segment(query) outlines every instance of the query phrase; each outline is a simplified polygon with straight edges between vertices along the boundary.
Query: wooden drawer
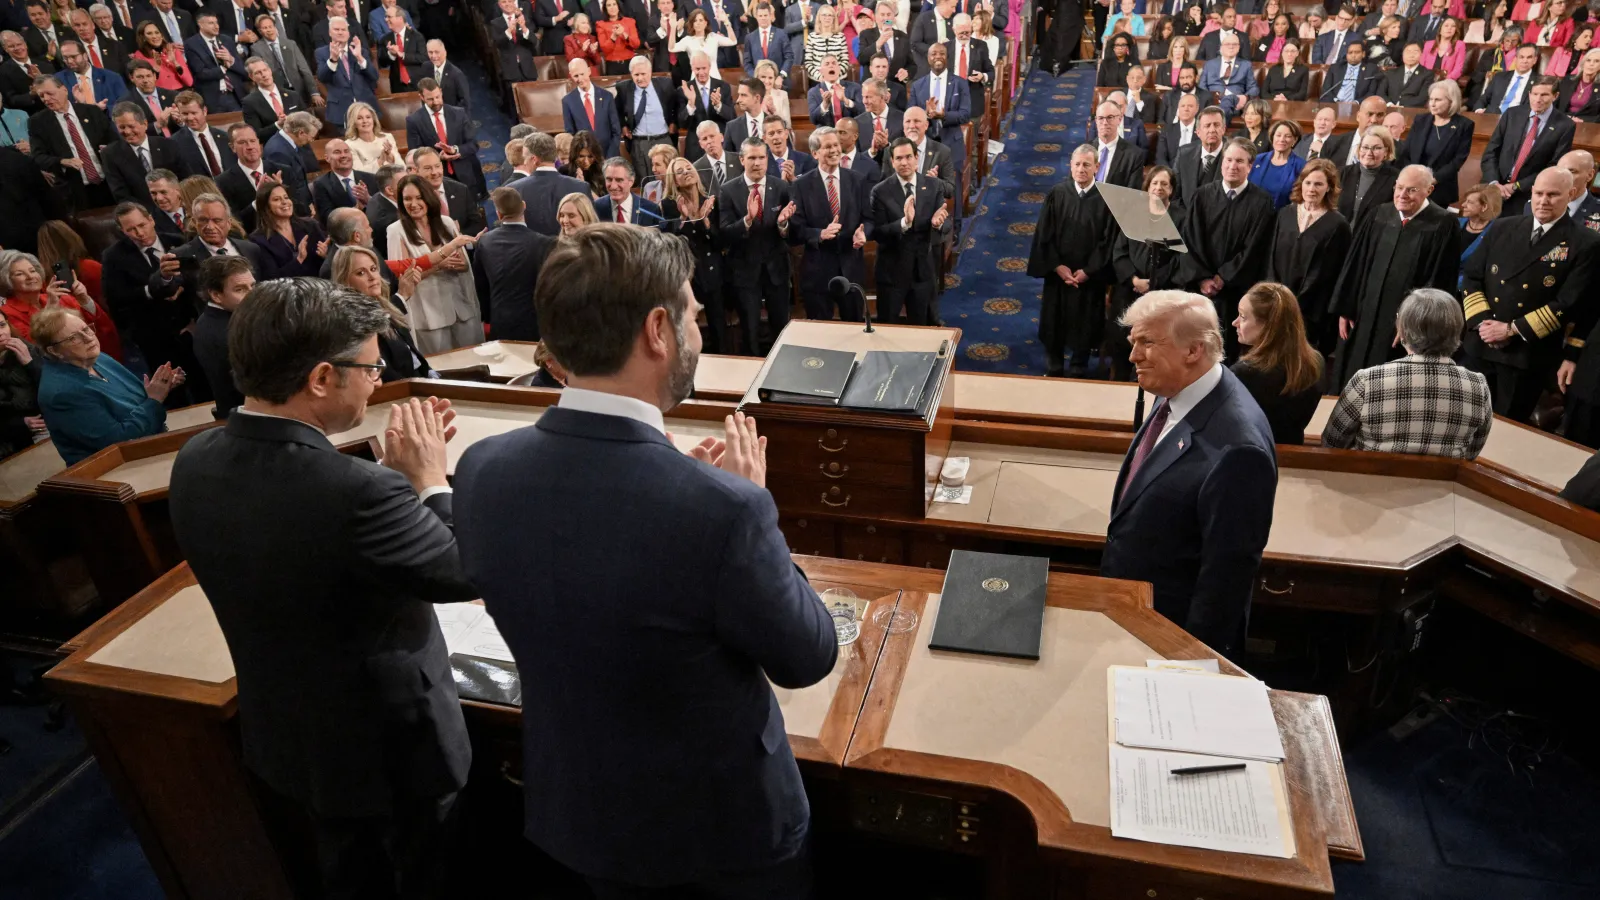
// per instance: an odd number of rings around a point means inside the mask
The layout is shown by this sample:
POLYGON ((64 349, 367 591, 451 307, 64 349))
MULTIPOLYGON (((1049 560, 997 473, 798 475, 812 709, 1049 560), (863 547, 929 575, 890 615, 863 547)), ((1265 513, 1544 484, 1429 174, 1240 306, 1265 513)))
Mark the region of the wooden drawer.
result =
POLYGON ((921 432, 838 426, 815 423, 773 422, 763 425, 763 431, 769 435, 768 458, 769 471, 794 475, 827 476, 837 479, 880 484, 919 484, 923 476, 923 451, 926 435, 921 432))
POLYGON ((840 523, 838 529, 840 558, 892 564, 902 564, 905 552, 905 535, 901 529, 872 524, 861 525, 850 523, 840 523))
POLYGON ((1299 565, 1264 562, 1258 572, 1252 602, 1260 605, 1372 615, 1380 613, 1384 607, 1385 598, 1396 585, 1396 578, 1384 574, 1329 570, 1299 565))
POLYGON ((907 529, 905 537, 905 565, 943 570, 947 567, 951 550, 962 549, 990 552, 1002 552, 1004 546, 1003 542, 941 531, 907 529))
POLYGON ((785 537, 791 552, 796 554, 835 557, 839 556, 837 544, 838 523, 828 520, 822 520, 801 516, 780 516, 779 526, 785 537))
POLYGON ((768 487, 782 514, 789 516, 814 513, 866 516, 888 515, 921 517, 925 511, 926 498, 919 485, 909 487, 837 482, 822 478, 780 475, 768 478, 768 487))

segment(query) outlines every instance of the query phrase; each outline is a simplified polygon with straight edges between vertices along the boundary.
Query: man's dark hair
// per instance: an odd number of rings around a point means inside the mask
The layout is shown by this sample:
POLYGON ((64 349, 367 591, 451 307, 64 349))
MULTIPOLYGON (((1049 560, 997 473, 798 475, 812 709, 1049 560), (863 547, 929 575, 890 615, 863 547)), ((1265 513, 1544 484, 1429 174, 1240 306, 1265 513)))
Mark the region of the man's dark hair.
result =
POLYGON ((229 359, 236 384, 245 396, 281 405, 303 389, 311 372, 321 363, 353 358, 365 341, 389 328, 389 316, 378 300, 318 278, 298 277, 258 283, 235 313, 228 334, 229 359))
POLYGON ((1195 73, 1198 77, 1198 67, 1191 62, 1185 61, 1180 67, 1180 72, 1186 70, 1195 73))
POLYGON ((125 216, 135 212, 148 216, 150 213, 143 204, 132 201, 125 201, 120 203, 114 208, 113 215, 113 219, 120 225, 121 219, 125 216))
POLYGON ((417 82, 416 88, 419 92, 435 90, 441 88, 436 80, 431 77, 425 77, 417 82))
POLYGON ((45 0, 28 0, 24 7, 39 7, 45 9, 48 13, 49 7, 45 0))
POLYGON ((751 94, 759 99, 764 99, 767 91, 765 83, 757 78, 751 77, 747 77, 740 82, 740 84, 750 90, 751 94))
POLYGON ((557 243, 543 266, 534 297, 544 346, 576 376, 607 376, 620 371, 630 356, 636 338, 652 310, 660 306, 669 312, 681 338, 688 328, 698 327, 694 321, 684 321, 688 304, 681 289, 694 273, 694 259, 685 239, 658 231, 602 222, 582 229, 557 243))
POLYGON ((197 24, 201 19, 210 18, 220 22, 216 13, 209 9, 203 8, 194 15, 194 20, 197 24))
POLYGON ((507 187, 498 187, 490 193, 490 198, 496 209, 497 215, 502 219, 521 216, 524 212, 526 204, 519 192, 513 188, 507 187))
POLYGON ((86 49, 81 41, 75 38, 68 38, 60 41, 58 45, 58 53, 68 45, 75 46, 80 54, 86 55, 86 49))
MULTIPOLYGON (((127 75, 131 78, 134 72, 143 70, 156 71, 154 66, 150 63, 142 59, 133 59, 128 62, 126 66, 127 75)), ((175 97, 174 104, 178 102, 175 97)))
POLYGON ((252 271, 249 261, 241 256, 211 256, 202 261, 198 273, 199 287, 203 298, 208 299, 214 294, 219 294, 223 292, 229 279, 238 274, 252 271))
POLYGON ((892 140, 887 149, 889 160, 892 162, 895 152, 899 147, 904 146, 911 147, 915 155, 916 144, 906 137, 902 136, 892 140))
POLYGON ((1197 116, 1196 122, 1202 118, 1213 115, 1222 117, 1225 124, 1227 119, 1226 113, 1218 106, 1212 105, 1203 108, 1197 116))
POLYGON ((1353 18, 1358 18, 1359 15, 1356 9, 1350 5, 1343 5, 1338 8, 1338 13, 1348 14, 1353 18))
POLYGON ((1538 86, 1548 86, 1558 93, 1560 80, 1553 76, 1543 75, 1538 75, 1531 78, 1529 82, 1529 89, 1538 86))

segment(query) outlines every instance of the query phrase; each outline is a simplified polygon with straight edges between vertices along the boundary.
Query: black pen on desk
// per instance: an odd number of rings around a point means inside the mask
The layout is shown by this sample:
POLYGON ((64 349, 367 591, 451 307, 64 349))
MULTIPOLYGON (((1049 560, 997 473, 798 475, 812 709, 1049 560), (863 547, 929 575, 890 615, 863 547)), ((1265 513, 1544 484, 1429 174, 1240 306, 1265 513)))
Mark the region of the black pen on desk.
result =
POLYGON ((1176 776, 1203 774, 1246 770, 1247 766, 1243 763, 1177 768, 1170 770, 1169 774, 1176 776))

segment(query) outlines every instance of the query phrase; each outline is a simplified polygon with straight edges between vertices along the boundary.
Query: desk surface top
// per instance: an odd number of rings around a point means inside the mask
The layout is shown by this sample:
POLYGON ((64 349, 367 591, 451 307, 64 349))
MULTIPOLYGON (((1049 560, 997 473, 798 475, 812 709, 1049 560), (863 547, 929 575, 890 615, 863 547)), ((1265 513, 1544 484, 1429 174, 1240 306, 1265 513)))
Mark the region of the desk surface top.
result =
MULTIPOLYGON (((5 459, 0 464, 0 502, 17 502, 31 495, 41 482, 65 470, 67 466, 51 442, 47 441, 5 459)), ((169 431, 213 422, 213 404, 205 403, 169 411, 167 417, 167 427, 169 431)))
MULTIPOLYGON (((880 608, 911 610, 918 625, 890 636, 872 619, 859 640, 843 649, 831 675, 809 689, 776 691, 797 757, 847 766, 859 756, 867 770, 892 771, 877 750, 905 751, 899 755, 950 757, 998 771, 1013 770, 1046 789, 1063 815, 1040 831, 1042 840, 1089 826, 1114 855, 1141 857, 1179 851, 1186 867, 1198 866, 1261 878, 1261 860, 1229 861, 1231 855, 1115 840, 1109 838, 1106 665, 1143 665, 1147 659, 1215 656, 1151 609, 1145 585, 1052 573, 1041 660, 1029 662, 932 651, 925 644, 938 608, 939 574, 904 567, 798 557, 817 588, 848 587, 880 608), (871 740, 856 748, 871 716, 871 740)), ((180 566, 74 641, 82 648, 50 676, 74 689, 145 694, 231 711, 234 692, 232 660, 208 602, 185 566, 180 566)), ((1308 710, 1317 726, 1304 728, 1305 702, 1326 702, 1303 695, 1282 697, 1298 718, 1292 727, 1280 709, 1286 744, 1292 746, 1288 775, 1304 848, 1324 840, 1338 852, 1359 857, 1361 850, 1330 719, 1308 710), (1305 760, 1316 761, 1318 778, 1301 771, 1305 760)), ((1326 875, 1326 858, 1318 852, 1289 865, 1301 874, 1326 875)), ((914 763, 901 774, 923 775, 914 763)))

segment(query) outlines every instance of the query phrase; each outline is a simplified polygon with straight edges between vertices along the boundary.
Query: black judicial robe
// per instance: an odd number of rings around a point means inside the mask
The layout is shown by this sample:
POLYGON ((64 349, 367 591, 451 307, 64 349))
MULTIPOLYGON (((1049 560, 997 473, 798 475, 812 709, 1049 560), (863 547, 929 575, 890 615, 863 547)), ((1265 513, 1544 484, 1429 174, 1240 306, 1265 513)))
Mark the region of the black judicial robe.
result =
POLYGON ((1181 279, 1198 293, 1199 282, 1218 274, 1224 279, 1221 291, 1212 298, 1230 348, 1234 347, 1234 331, 1226 325, 1235 318, 1238 299, 1259 280, 1266 268, 1266 259, 1276 215, 1271 195, 1255 184, 1247 183, 1232 201, 1228 199, 1222 181, 1218 180, 1202 186, 1186 204, 1183 224, 1179 225, 1189 251, 1180 264, 1181 279))
MULTIPOLYGON (((1096 186, 1080 197, 1075 183, 1069 179, 1056 185, 1047 197, 1033 237, 1027 275, 1044 280, 1039 336, 1047 348, 1064 344, 1075 347, 1097 344, 1104 317, 1103 296, 1111 274, 1112 249, 1118 233, 1114 220, 1096 186), (1057 265, 1087 272, 1090 280, 1083 288, 1067 285, 1055 272, 1057 265)), ((1061 365, 1060 357, 1050 360, 1052 368, 1061 365)), ((1074 359, 1074 366, 1084 365, 1082 360, 1074 359)))
POLYGON ((1041 68, 1048 69, 1053 64, 1066 65, 1078 57, 1084 24, 1083 6, 1081 0, 1036 0, 1035 21, 1041 21, 1045 12, 1050 14, 1049 32, 1041 43, 1041 68))
POLYGON ((1356 371, 1405 356, 1403 348, 1394 346, 1396 314, 1405 296, 1417 288, 1431 287, 1455 294, 1461 256, 1457 220, 1449 211, 1430 202, 1402 229, 1398 212, 1392 203, 1383 204, 1362 217, 1334 291, 1330 313, 1356 321, 1349 339, 1339 344, 1333 386, 1340 391, 1356 371))
MULTIPOLYGON (((1131 348, 1127 337, 1129 329, 1119 324, 1122 314, 1142 295, 1133 289, 1132 278, 1147 278, 1150 282, 1149 292, 1182 287, 1178 277, 1179 255, 1169 250, 1152 251, 1148 243, 1141 241, 1131 241, 1119 231, 1113 246, 1112 261, 1115 277, 1111 305, 1107 315, 1105 351, 1110 360, 1113 380, 1126 380, 1130 373, 1131 365, 1128 359, 1131 348)), ((1172 211, 1175 217, 1179 211, 1175 207, 1172 211)))
POLYGON ((1329 311, 1335 286, 1351 244, 1352 230, 1345 218, 1336 210, 1327 211, 1302 233, 1299 228, 1297 203, 1279 209, 1264 280, 1283 284, 1295 293, 1304 320, 1308 341, 1325 355, 1333 350, 1337 335, 1336 325, 1329 311))

